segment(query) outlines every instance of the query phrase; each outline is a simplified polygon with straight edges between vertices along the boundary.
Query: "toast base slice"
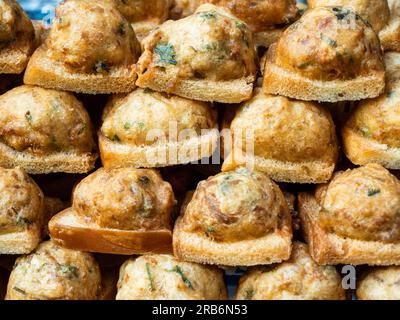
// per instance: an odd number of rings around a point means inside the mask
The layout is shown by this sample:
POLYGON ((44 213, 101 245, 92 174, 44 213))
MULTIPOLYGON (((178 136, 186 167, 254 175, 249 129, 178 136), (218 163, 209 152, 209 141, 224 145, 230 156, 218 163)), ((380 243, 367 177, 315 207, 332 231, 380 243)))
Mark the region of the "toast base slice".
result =
POLYGON ((166 92, 190 99, 209 102, 232 103, 239 103, 251 98, 253 91, 253 84, 255 80, 255 76, 249 76, 244 78, 228 81, 214 81, 202 79, 185 79, 179 80, 171 89, 171 76, 163 72, 156 70, 153 72, 149 72, 139 73, 136 85, 142 88, 149 88, 156 91, 162 92, 166 92))
POLYGON ((392 14, 389 22, 387 26, 379 32, 379 37, 384 51, 395 51, 400 52, 400 16, 395 15, 397 14, 392 14))
POLYGON ((99 133, 99 147, 103 166, 107 168, 132 166, 138 168, 142 167, 149 168, 170 166, 180 164, 184 164, 205 158, 209 158, 217 147, 219 135, 217 129, 213 129, 206 134, 179 142, 169 142, 162 144, 158 144, 150 146, 134 146, 112 141, 99 133))
POLYGON ((72 73, 61 63, 53 60, 48 57, 46 48, 43 44, 33 54, 28 64, 24 77, 24 84, 37 85, 48 88, 90 94, 101 94, 124 93, 133 91, 135 87, 136 75, 136 66, 115 67, 111 68, 107 75, 97 74, 72 73))
POLYGON ((331 177, 335 168, 335 162, 313 161, 306 161, 297 163, 287 162, 255 156, 245 155, 238 151, 233 151, 225 159, 222 166, 222 171, 224 172, 232 170, 240 166, 244 166, 251 167, 268 174, 272 180, 281 182, 298 183, 323 183, 328 181, 331 177))
POLYGON ((389 169, 400 169, 400 148, 392 148, 386 145, 365 137, 359 134, 350 128, 344 127, 342 131, 343 143, 343 150, 352 163, 359 165, 364 165, 368 163, 378 163, 389 169))
POLYGON ((78 154, 74 153, 61 152, 43 156, 39 156, 17 151, 6 145, 0 142, 0 166, 7 168, 13 168, 18 166, 24 169, 28 174, 44 174, 57 172, 72 173, 86 173, 94 168, 95 162, 99 155, 95 153, 78 154))
POLYGON ((167 229, 146 231, 140 230, 122 230, 107 228, 102 228, 93 223, 89 223, 82 220, 76 212, 72 208, 68 208, 53 217, 49 223, 49 230, 52 240, 56 243, 67 248, 88 252, 93 252, 126 255, 158 253, 172 253, 172 231, 167 229))
POLYGON ((19 74, 23 72, 26 67, 28 63, 29 58, 34 48, 35 39, 29 39, 25 36, 23 37, 18 37, 11 45, 4 48, 0 50, 0 74, 19 74))
POLYGON ((203 236, 196 233, 191 233, 184 230, 182 217, 178 217, 175 226, 173 236, 173 245, 174 255, 180 259, 205 264, 211 264, 227 266, 246 266, 263 265, 281 262, 290 258, 292 243, 292 234, 290 213, 288 213, 282 218, 280 228, 272 233, 266 235, 260 238, 226 243, 213 241, 205 235, 203 236))
POLYGON ((299 211, 305 237, 309 245, 311 257, 319 264, 323 265, 348 264, 357 265, 365 264, 370 265, 400 265, 400 243, 385 243, 377 241, 365 241, 339 237, 332 233, 327 233, 319 226, 318 222, 319 206, 313 195, 309 193, 300 193, 298 199, 299 211))
POLYGON ((263 89, 265 93, 280 95, 301 100, 325 102, 352 101, 377 97, 382 93, 385 87, 385 73, 384 71, 366 76, 360 76, 354 79, 346 80, 337 80, 325 81, 309 79, 297 73, 281 68, 274 63, 275 59, 276 43, 269 48, 265 63, 263 89))
POLYGON ((35 223, 24 228, 21 228, 15 231, 10 232, 2 234, 0 234, 0 254, 4 255, 29 254, 37 247, 41 239, 41 230, 35 223))

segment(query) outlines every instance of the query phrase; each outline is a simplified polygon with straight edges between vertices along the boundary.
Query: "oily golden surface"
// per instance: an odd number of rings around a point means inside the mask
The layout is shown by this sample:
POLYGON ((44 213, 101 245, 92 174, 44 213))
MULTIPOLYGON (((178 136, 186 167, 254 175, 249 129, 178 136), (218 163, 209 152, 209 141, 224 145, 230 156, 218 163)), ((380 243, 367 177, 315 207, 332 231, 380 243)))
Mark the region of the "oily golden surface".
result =
POLYGON ((106 0, 105 2, 110 2, 115 5, 116 5, 118 9, 130 23, 133 23, 143 21, 150 21, 159 24, 168 19, 169 7, 170 9, 172 0, 106 0))
POLYGON ((120 168, 122 169, 108 169, 101 168, 81 181, 76 187, 73 194, 73 207, 79 215, 92 222, 94 222, 101 227, 128 230, 145 229, 145 230, 169 228, 171 224, 171 215, 173 207, 175 203, 173 192, 170 184, 162 180, 161 176, 157 171, 148 169, 120 168))
POLYGON ((379 39, 371 27, 363 21, 361 17, 350 8, 336 7, 320 7, 306 11, 301 18, 287 29, 278 42, 276 50, 276 65, 299 74, 305 77, 316 80, 339 80, 352 79, 364 75, 368 75, 375 71, 383 71, 384 67, 379 39))
POLYGON ((18 168, 14 169, 6 169, 0 168, 0 234, 11 232, 36 222, 40 224, 43 220, 43 194, 39 187, 35 183, 24 171, 18 168))
POLYGON ((151 131, 156 132, 162 132, 167 140, 175 137, 169 137, 170 129, 176 125, 177 139, 180 134, 184 134, 184 130, 194 130, 193 133, 199 135, 202 129, 210 129, 215 127, 217 123, 217 114, 207 103, 191 100, 172 95, 172 96, 146 89, 142 89, 138 88, 130 94, 117 96, 110 100, 105 110, 101 131, 103 135, 112 140, 133 145, 151 145, 156 142, 148 136, 151 131))
POLYGON ((333 266, 318 266, 312 259, 309 253, 307 245, 296 241, 293 246, 291 259, 283 263, 270 266, 261 266, 250 268, 245 275, 241 277, 238 289, 236 295, 236 299, 241 300, 337 300, 345 299, 345 294, 341 284, 341 278, 339 274, 333 266))
POLYGON ((89 116, 82 104, 70 93, 47 89, 34 86, 23 85, 15 88, 0 96, 0 140, 10 147, 18 151, 24 151, 38 155, 44 155, 62 151, 67 152, 69 151, 79 153, 91 152, 94 147, 93 131, 89 116))
POLYGON ((6 299, 11 300, 89 300, 96 299, 100 292, 101 282, 101 278, 99 266, 90 253, 86 253, 72 250, 60 247, 49 241, 42 243, 32 254, 18 258, 11 273, 7 291, 6 299))
POLYGON ((350 117, 345 126, 354 130, 365 137, 386 145, 393 148, 400 148, 400 142, 399 138, 400 132, 400 53, 391 52, 385 54, 386 70, 386 89, 384 94, 376 98, 361 101, 350 117))
POLYGON ((226 242, 253 239, 264 236, 270 232, 274 232, 280 225, 280 219, 288 210, 287 204, 280 189, 266 174, 244 168, 239 168, 234 171, 221 173, 211 177, 199 183, 190 201, 185 208, 183 214, 184 227, 186 231, 199 233, 219 242, 226 242))
POLYGON ((319 186, 316 191, 316 198, 320 206, 320 225, 328 232, 332 232, 339 236, 354 239, 368 241, 399 242, 400 238, 400 217, 398 213, 400 212, 400 183, 398 179, 387 170, 380 165, 376 164, 368 164, 361 167, 336 174, 332 180, 327 184, 319 186))
POLYGON ((252 99, 242 104, 238 110, 231 124, 231 128, 233 136, 233 143, 237 144, 236 140, 242 137, 242 147, 246 149, 246 134, 254 134, 254 155, 261 157, 283 161, 295 162, 321 160, 325 160, 335 162, 337 155, 337 141, 334 124, 328 111, 316 103, 300 101, 278 96, 266 95, 260 90, 256 90, 252 99))
POLYGON ((17 37, 21 37, 25 34, 29 35, 29 37, 33 39, 34 35, 33 26, 31 22, 26 14, 20 6, 17 1, 13 0, 2 0, 0 3, 0 48, 7 46, 10 42, 14 41, 17 37))
POLYGON ((286 24, 291 22, 296 19, 298 15, 296 5, 296 1, 292 0, 177 0, 172 13, 180 17, 185 17, 193 13, 198 6, 205 3, 210 3, 224 8, 230 11, 234 15, 249 25, 250 29, 254 32, 264 31, 267 29, 276 25, 286 24))
POLYGON ((325 6, 340 6, 347 7, 351 8, 357 12, 362 18, 370 23, 376 32, 378 32, 386 26, 389 21, 390 17, 390 12, 387 0, 308 0, 309 9, 310 8, 325 6))
POLYGON ((223 9, 207 4, 202 6, 192 15, 184 19, 166 22, 143 40, 144 51, 138 63, 139 73, 146 72, 149 76, 158 69, 170 75, 170 85, 171 89, 181 79, 204 79, 216 81, 223 80, 232 80, 256 74, 256 54, 251 33, 247 25, 233 16, 223 9))
POLYGON ((391 266, 393 267, 377 268, 373 269, 367 272, 359 282, 357 290, 357 298, 361 300, 400 300, 400 267, 396 266, 391 266))
POLYGON ((150 300, 154 299, 159 300, 213 300, 226 299, 226 289, 223 277, 223 271, 213 266, 207 266, 189 262, 178 261, 172 255, 146 255, 138 258, 133 258, 125 262, 120 269, 120 275, 118 283, 118 287, 117 300, 150 300))
POLYGON ((45 46, 49 49, 48 53, 51 58, 78 72, 91 73, 105 73, 113 67, 134 65, 140 53, 140 47, 133 30, 129 23, 116 8, 114 5, 106 2, 90 0, 68 0, 57 7, 56 12, 56 17, 49 34, 45 42, 45 46))

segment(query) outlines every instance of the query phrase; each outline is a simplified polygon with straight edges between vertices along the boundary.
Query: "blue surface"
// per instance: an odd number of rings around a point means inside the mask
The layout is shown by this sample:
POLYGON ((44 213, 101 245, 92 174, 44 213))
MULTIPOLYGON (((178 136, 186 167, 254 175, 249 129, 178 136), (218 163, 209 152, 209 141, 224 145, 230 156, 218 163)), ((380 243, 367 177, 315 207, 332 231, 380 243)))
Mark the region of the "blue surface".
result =
POLYGON ((22 5, 24 9, 29 15, 32 19, 39 20, 43 20, 49 24, 54 16, 54 11, 57 4, 62 0, 17 0, 22 5))

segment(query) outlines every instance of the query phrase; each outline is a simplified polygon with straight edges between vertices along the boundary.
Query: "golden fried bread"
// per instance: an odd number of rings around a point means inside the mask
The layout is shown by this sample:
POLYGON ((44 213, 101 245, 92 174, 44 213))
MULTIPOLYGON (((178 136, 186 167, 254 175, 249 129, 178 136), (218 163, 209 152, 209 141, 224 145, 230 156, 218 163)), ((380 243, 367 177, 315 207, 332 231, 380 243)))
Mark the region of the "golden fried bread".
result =
POLYGON ((245 266, 280 262, 290 257, 292 232, 290 213, 284 196, 279 188, 266 174, 254 171, 250 171, 245 168, 240 168, 234 171, 221 173, 199 183, 191 199, 183 206, 181 215, 176 222, 173 237, 173 246, 175 256, 180 259, 201 263, 234 266, 245 266))
POLYGON ((95 151, 94 135, 89 116, 81 103, 70 93, 32 86, 24 85, 11 90, 0 97, 0 166, 8 168, 19 166, 28 172, 33 174, 54 172, 85 173, 94 168, 94 163, 98 156, 95 151))
POLYGON ((43 193, 31 178, 20 168, 12 169, 8 169, 0 168, 0 254, 27 254, 34 250, 38 244, 42 236, 42 228, 44 220, 44 212, 43 193))
POLYGON ((307 11, 299 20, 286 29, 279 41, 269 48, 265 64, 263 88, 266 93, 282 95, 303 100, 311 100, 329 102, 333 102, 349 100, 357 100, 376 97, 383 91, 385 85, 384 80, 385 73, 381 47, 378 37, 370 25, 363 20, 356 12, 349 8, 339 7, 318 7, 307 11))
POLYGON ((172 225, 171 216, 175 202, 173 193, 170 184, 162 180, 160 174, 153 170, 127 168, 115 169, 107 169, 101 168, 81 181, 74 190, 73 195, 72 207, 54 216, 49 223, 49 230, 53 241, 68 248, 85 251, 118 254, 141 254, 150 252, 163 253, 171 251, 172 225))
POLYGON ((46 40, 35 52, 29 62, 24 78, 25 83, 51 88, 92 94, 130 92, 135 88, 135 64, 140 53, 140 45, 131 26, 114 5, 106 2, 100 2, 92 0, 68 0, 60 4, 56 10, 56 16, 46 40))
POLYGON ((2 0, 0 3, 0 74, 19 74, 24 70, 35 45, 35 35, 33 26, 31 21, 16 0, 2 0))
POLYGON ((253 166, 258 170, 266 172, 271 178, 277 181, 303 183, 317 183, 326 182, 332 175, 337 158, 338 146, 334 124, 328 111, 315 103, 292 100, 285 97, 274 96, 265 94, 257 88, 254 97, 249 101, 242 104, 236 114, 230 126, 232 138, 232 146, 231 151, 224 138, 224 151, 228 152, 222 167, 222 171, 228 171, 239 166, 253 166))
POLYGON ((393 267, 378 268, 374 268, 366 272, 358 282, 357 289, 357 299, 362 300, 400 300, 400 267, 391 266, 393 267))
POLYGON ((361 167, 336 174, 329 183, 318 187, 314 195, 307 193, 300 193, 298 202, 300 214, 305 236, 308 240, 311 255, 318 264, 341 264, 396 265, 400 264, 400 217, 398 213, 400 209, 400 184, 399 180, 379 164, 368 164, 361 167))
POLYGON ((99 266, 90 253, 86 253, 67 249, 61 247, 50 241, 42 243, 32 254, 18 258, 11 273, 7 290, 6 300, 90 300, 97 299, 100 293, 101 287, 101 278, 99 266))
POLYGON ((398 138, 400 131, 400 53, 390 52, 385 54, 386 70, 386 88, 384 93, 377 98, 361 101, 358 105, 342 128, 343 146, 347 157, 355 164, 361 165, 373 162, 378 163, 390 169, 400 169, 400 144, 398 138))
POLYGON ((126 96, 119 96, 111 99, 104 112, 103 121, 99 137, 99 145, 102 161, 104 167, 162 167, 195 161, 205 157, 210 157, 217 146, 218 139, 217 120, 217 113, 205 102, 193 101, 177 96, 172 96, 146 89, 138 89, 126 96))
POLYGON ((200 265, 195 263, 179 261, 171 255, 147 255, 136 258, 131 258, 121 266, 116 300, 220 300, 227 299, 227 292, 223 277, 223 272, 216 267, 200 265))
POLYGON ((256 62, 257 58, 251 32, 246 24, 236 18, 223 9, 209 4, 205 4, 198 8, 194 14, 186 18, 176 21, 167 21, 142 41, 144 51, 137 64, 138 79, 136 83, 139 87, 170 93, 195 100, 234 103, 249 99, 252 94, 253 84, 257 70, 256 62))
POLYGON ((298 11, 296 5, 296 1, 292 0, 230 0, 176 0, 174 6, 171 10, 171 16, 175 19, 179 19, 191 15, 201 4, 210 3, 228 10, 239 19, 246 23, 254 34, 254 40, 257 46, 262 46, 266 47, 278 40, 284 29, 283 26, 287 25, 298 18, 298 11))
POLYGON ((168 19, 170 9, 174 0, 108 0, 105 2, 110 2, 118 7, 118 9, 131 24, 138 39, 141 40, 149 34, 149 32, 168 19))
POLYGON ((244 276, 240 277, 240 282, 236 294, 236 300, 345 300, 345 293, 341 284, 341 278, 339 274, 333 266, 319 266, 311 258, 307 245, 299 242, 294 242, 291 259, 282 263, 270 266, 259 266, 248 269, 244 276))

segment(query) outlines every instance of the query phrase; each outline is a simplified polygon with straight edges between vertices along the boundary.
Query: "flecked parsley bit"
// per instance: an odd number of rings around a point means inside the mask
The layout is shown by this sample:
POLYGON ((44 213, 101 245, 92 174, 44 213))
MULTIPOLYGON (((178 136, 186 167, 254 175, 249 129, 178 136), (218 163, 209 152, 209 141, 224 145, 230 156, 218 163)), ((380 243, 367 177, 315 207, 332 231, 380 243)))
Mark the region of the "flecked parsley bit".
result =
POLYGON ((176 56, 173 45, 168 43, 163 42, 159 42, 154 49, 154 52, 158 55, 161 62, 174 65, 177 65, 176 56))
POLYGON ((175 272, 179 274, 182 280, 186 286, 187 287, 190 289, 194 290, 194 288, 191 281, 187 278, 183 271, 181 267, 177 265, 176 265, 170 270, 168 271, 173 272, 175 272))

